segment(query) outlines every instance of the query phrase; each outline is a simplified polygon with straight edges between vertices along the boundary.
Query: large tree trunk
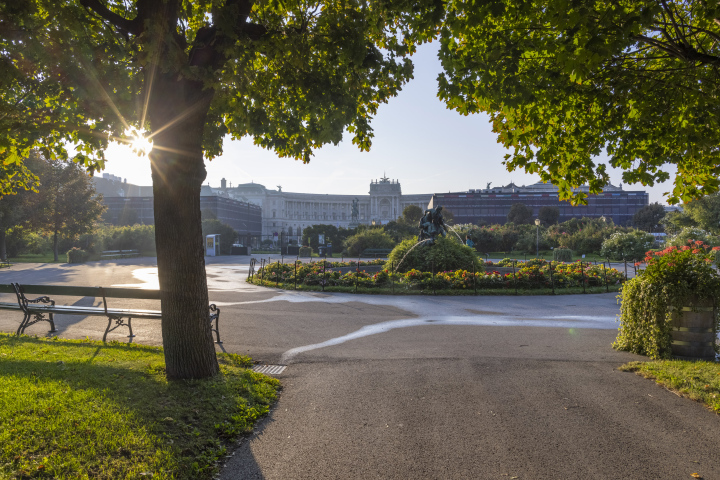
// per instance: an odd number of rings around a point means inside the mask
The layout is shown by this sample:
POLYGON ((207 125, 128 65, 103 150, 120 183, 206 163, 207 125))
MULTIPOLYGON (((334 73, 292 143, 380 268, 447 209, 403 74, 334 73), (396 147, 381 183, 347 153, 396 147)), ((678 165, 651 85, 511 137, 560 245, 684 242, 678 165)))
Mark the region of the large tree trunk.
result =
POLYGON ((204 126, 213 91, 202 91, 202 84, 180 79, 175 75, 157 72, 152 87, 148 114, 152 126, 154 147, 150 155, 152 168, 154 200, 155 233, 162 313, 162 331, 167 375, 168 379, 196 379, 214 376, 219 370, 209 323, 208 296, 201 225, 200 190, 206 175, 202 154, 202 139, 204 126))

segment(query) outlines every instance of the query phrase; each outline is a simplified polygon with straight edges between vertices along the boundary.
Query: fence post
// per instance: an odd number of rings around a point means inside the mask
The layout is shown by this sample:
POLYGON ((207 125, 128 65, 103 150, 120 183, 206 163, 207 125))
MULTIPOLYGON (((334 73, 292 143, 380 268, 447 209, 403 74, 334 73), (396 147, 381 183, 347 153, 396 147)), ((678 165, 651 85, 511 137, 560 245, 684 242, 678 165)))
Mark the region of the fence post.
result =
MULTIPOLYGON (((603 269, 606 286, 606 292, 609 292, 609 288, 607 279, 607 275, 605 266, 605 262, 603 262, 603 269)), ((609 261, 608 262, 609 264, 609 261)))
POLYGON ((637 266, 636 264, 638 263, 636 259, 633 263, 634 273, 634 277, 638 276, 637 275, 637 266))
POLYGON ((552 260, 550 263, 550 269, 551 283, 552 293, 554 296, 555 292, 554 285, 553 269, 552 260))
POLYGON ((355 289, 355 293, 357 293, 358 287, 358 280, 360 271, 359 268, 359 263, 360 261, 358 256, 358 261, 356 265, 356 280, 355 289))
POLYGON ((391 267, 390 271, 391 279, 391 286, 392 284, 391 291, 394 296, 394 279, 393 274, 394 266, 394 262, 391 262, 391 267))
POLYGON ((323 261, 323 275, 322 288, 323 293, 324 291, 325 284, 326 280, 326 258, 324 258, 323 261))
POLYGON ((625 276, 625 281, 627 281, 627 263, 626 259, 622 259, 624 260, 625 276))
MULTIPOLYGON (((279 280, 280 274, 278 273, 276 273, 276 287, 280 286, 279 285, 279 280)), ((278 267, 279 271, 282 267, 279 263, 278 267)))
POLYGON ((294 288, 296 291, 297 287, 297 260, 295 263, 294 270, 295 268, 294 283, 294 288))
POLYGON ((517 284, 516 273, 515 264, 515 260, 513 260, 513 273, 515 292, 517 296, 518 294, 517 284))
POLYGON ((264 281, 264 272, 265 260, 263 259, 261 259, 261 282, 264 281))
POLYGON ((581 260, 581 269, 582 279, 583 289, 583 293, 586 293, 585 281, 584 268, 583 262, 581 260))
POLYGON ((476 281, 476 267, 473 261, 473 281, 474 293, 477 294, 476 281))
POLYGON ((435 274, 434 267, 434 261, 431 261, 431 271, 432 275, 431 279, 433 286, 433 294, 436 295, 436 289, 434 279, 435 274))

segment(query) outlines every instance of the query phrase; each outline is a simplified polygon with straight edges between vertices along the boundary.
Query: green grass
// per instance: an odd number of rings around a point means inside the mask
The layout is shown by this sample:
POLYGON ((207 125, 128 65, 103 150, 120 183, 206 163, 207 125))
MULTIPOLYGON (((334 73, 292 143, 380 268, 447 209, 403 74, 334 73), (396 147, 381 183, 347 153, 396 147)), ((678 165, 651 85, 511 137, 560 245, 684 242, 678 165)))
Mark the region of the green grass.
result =
MULTIPOLYGON (((454 289, 438 289, 434 294, 432 290, 420 290, 408 289, 397 283, 394 288, 390 287, 376 287, 370 288, 359 286, 357 290, 357 294, 398 295, 424 295, 469 296, 507 296, 516 294, 514 288, 504 289, 477 289, 477 293, 471 288, 466 290, 454 289)), ((304 291, 322 291, 322 287, 318 285, 310 285, 298 284, 296 288, 292 283, 281 283, 276 286, 280 289, 304 291)), ((517 295, 548 295, 553 294, 552 288, 533 289, 518 288, 517 295)), ((350 293, 356 293, 355 286, 325 286, 324 292, 350 293)), ((555 288, 554 295, 583 294, 583 287, 571 287, 567 288, 555 288)), ((261 286, 276 288, 275 282, 264 281, 254 278, 250 283, 261 286)), ((586 287, 586 293, 590 294, 601 293, 606 293, 606 287, 586 287)), ((609 285, 609 292, 619 292, 622 285, 609 285)))
MULTIPOLYGON (((52 253, 34 254, 21 254, 15 257, 8 258, 13 263, 54 263, 54 257, 52 253)), ((59 255, 59 263, 66 263, 66 255, 59 255)))
POLYGON ((720 414, 720 363, 703 361, 661 360, 663 361, 631 362, 620 367, 621 371, 634 372, 648 379, 652 379, 657 383, 678 394, 702 403, 715 412, 720 414))
POLYGON ((227 454, 226 443, 249 431, 256 420, 268 411, 279 387, 279 381, 246 369, 251 363, 250 358, 228 354, 218 355, 222 374, 209 380, 167 382, 164 373, 163 349, 153 347, 91 341, 50 339, 0 334, 0 478, 117 479, 211 479, 218 470, 218 462, 227 454))

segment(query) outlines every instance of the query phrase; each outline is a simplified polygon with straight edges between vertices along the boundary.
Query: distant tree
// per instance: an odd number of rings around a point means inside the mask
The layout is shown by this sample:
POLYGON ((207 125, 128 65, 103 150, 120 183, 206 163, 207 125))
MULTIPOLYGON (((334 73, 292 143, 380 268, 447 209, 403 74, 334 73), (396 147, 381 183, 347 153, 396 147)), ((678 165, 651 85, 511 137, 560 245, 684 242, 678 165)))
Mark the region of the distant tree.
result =
POLYGON ((665 231, 669 235, 675 235, 682 231, 684 228, 697 226, 692 218, 686 213, 682 211, 672 211, 667 213, 661 221, 665 231))
POLYGON ((102 196, 97 194, 89 175, 79 164, 72 162, 68 163, 58 160, 43 159, 33 171, 38 175, 40 182, 38 189, 38 195, 34 195, 31 207, 33 211, 28 220, 35 226, 51 235, 53 239, 53 253, 55 262, 59 261, 58 242, 61 236, 68 239, 73 239, 81 234, 89 232, 106 208, 102 202, 102 196))
POLYGON ((203 240, 209 235, 218 234, 220 235, 219 245, 220 253, 224 255, 230 255, 232 247, 238 237, 238 233, 229 225, 217 219, 208 219, 202 221, 202 228, 203 240))
POLYGON ((201 211, 201 216, 202 220, 217 220, 218 218, 215 212, 208 208, 206 208, 201 211))
POLYGON ((632 220, 634 226, 638 229, 648 232, 653 232, 662 228, 661 222, 666 213, 664 207, 657 202, 655 202, 644 207, 635 213, 632 220))
POLYGON ((514 203, 511 207, 507 217, 507 222, 516 224, 517 225, 525 224, 529 224, 533 223, 533 213, 531 209, 522 203, 514 203))
POLYGON ((403 217, 399 217, 397 221, 391 221, 384 225, 383 228, 386 233, 392 237, 395 242, 399 242, 403 240, 417 235, 418 231, 417 222, 410 224, 406 223, 403 217))
POLYGON ((21 189, 17 194, 9 194, 0 198, 0 260, 7 261, 7 255, 6 241, 8 229, 9 230, 25 222, 31 213, 28 208, 29 204, 29 196, 33 193, 21 189))
POLYGON ((707 195, 686 203, 683 206, 684 213, 691 218, 695 226, 712 233, 718 233, 720 230, 720 194, 716 193, 715 194, 707 195))
POLYGON ((342 247, 343 239, 344 235, 342 235, 340 229, 333 225, 318 224, 307 227, 303 230, 302 239, 302 244, 309 246, 315 251, 317 251, 319 246, 319 235, 321 234, 325 236, 325 244, 329 243, 333 245, 333 251, 339 251, 342 247))
POLYGON ((454 225, 455 222, 454 217, 454 213, 444 207, 443 206, 442 214, 444 218, 445 223, 449 225, 454 225))
POLYGON ((538 217, 543 225, 552 225, 558 223, 560 213, 557 207, 544 206, 539 209, 538 217))
POLYGON ((396 244, 390 236, 381 228, 374 228, 366 229, 346 239, 346 253, 352 256, 358 256, 366 249, 370 248, 381 249, 392 249, 396 244))
POLYGON ((416 227, 424 213, 422 209, 415 205, 407 205, 403 210, 401 217, 398 218, 398 223, 402 223, 409 226, 416 227))

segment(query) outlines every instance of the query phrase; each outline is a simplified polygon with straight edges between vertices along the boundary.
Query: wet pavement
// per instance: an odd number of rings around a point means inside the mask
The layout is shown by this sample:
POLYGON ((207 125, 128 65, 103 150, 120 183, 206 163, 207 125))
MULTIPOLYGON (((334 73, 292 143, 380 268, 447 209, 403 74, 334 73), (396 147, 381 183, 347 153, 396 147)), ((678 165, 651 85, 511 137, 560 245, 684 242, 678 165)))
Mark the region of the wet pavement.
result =
MULTIPOLYGON (((229 352, 248 354, 265 364, 288 364, 280 377, 284 387, 277 405, 252 436, 243 440, 222 471, 221 479, 416 478, 542 479, 573 478, 689 478, 695 471, 705 478, 720 478, 716 451, 720 438, 720 419, 699 404, 675 395, 634 374, 619 372, 617 366, 640 357, 611 349, 619 308, 615 294, 481 297, 383 296, 280 291, 245 284, 247 257, 210 259, 207 269, 210 299, 221 307, 222 348, 229 352)), ((0 282, 157 287, 154 259, 129 259, 116 262, 98 262, 80 266, 54 265, 26 265, 0 271, 0 282)), ((101 338, 106 322, 100 317, 57 316, 62 337, 101 338)), ((134 322, 138 343, 161 344, 159 322, 134 322)), ((11 312, 0 312, 0 330, 14 332, 20 319, 11 312)), ((117 300, 127 306, 158 308, 157 302, 117 300)), ((67 299, 66 303, 98 304, 98 298, 67 299)), ((40 324, 28 328, 28 333, 44 335, 48 326, 40 324)), ((124 334, 115 331, 110 338, 125 341, 124 334)))

